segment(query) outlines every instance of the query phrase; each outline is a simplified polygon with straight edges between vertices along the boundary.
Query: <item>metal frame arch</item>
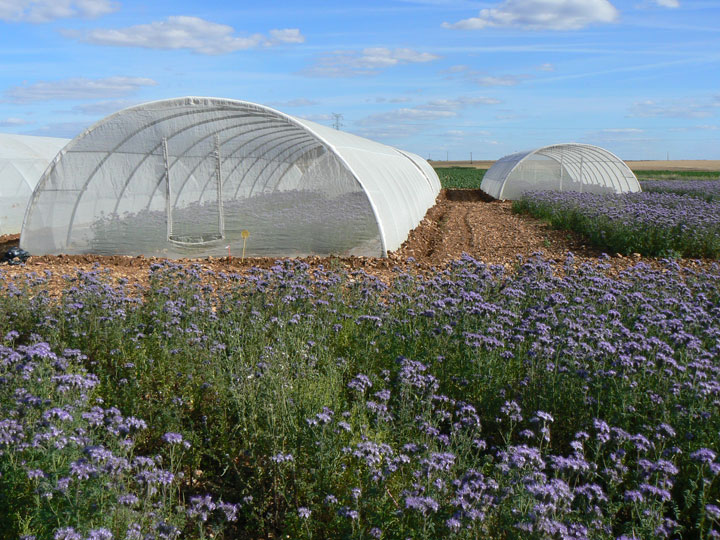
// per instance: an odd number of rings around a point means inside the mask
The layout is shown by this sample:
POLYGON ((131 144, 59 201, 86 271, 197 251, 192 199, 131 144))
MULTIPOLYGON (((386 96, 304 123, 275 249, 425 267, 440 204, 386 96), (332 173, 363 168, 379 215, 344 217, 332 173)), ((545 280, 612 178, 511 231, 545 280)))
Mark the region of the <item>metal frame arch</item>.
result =
MULTIPOLYGON (((78 193, 68 225, 68 229, 66 243, 69 244, 76 213, 83 195, 86 191, 92 180, 101 168, 104 163, 114 154, 116 150, 133 138, 151 127, 172 119, 184 116, 190 116, 195 113, 178 113, 154 121, 143 125, 142 127, 125 138, 110 151, 108 151, 106 156, 95 166, 93 170, 84 181, 82 188, 73 191, 78 191, 78 193)), ((144 157, 140 161, 134 168, 131 175, 127 178, 123 187, 122 193, 126 190, 130 180, 135 174, 143 163, 162 145, 162 140, 152 148, 149 153, 145 153, 144 157)), ((177 136, 200 125, 213 123, 218 119, 204 119, 199 122, 192 123, 175 132, 169 139, 177 136)), ((231 115, 226 118, 234 118, 236 115, 231 115)), ((202 112, 213 112, 212 110, 202 112)), ((237 115, 239 117, 245 116, 243 115, 237 115)))
MULTIPOLYGON (((277 125, 260 129, 253 130, 254 132, 267 130, 271 128, 270 132, 244 142, 238 146, 234 148, 232 152, 226 156, 221 156, 221 159, 235 156, 237 152, 261 138, 278 133, 282 133, 295 131, 296 130, 287 128, 283 129, 277 129, 277 125)), ((198 140, 195 144, 198 144, 224 131, 228 131, 232 129, 240 129, 245 126, 231 126, 212 133, 198 140)), ((202 161, 192 168, 179 189, 176 198, 176 203, 180 196, 191 176, 200 165, 202 161)), ((226 143, 249 133, 248 131, 245 131, 228 138, 220 144, 220 147, 224 146, 226 143)), ((151 194, 150 203, 157 190, 157 185, 151 194)), ((209 179, 203 187, 202 193, 204 193, 205 189, 211 180, 209 179)), ((202 157, 204 161, 210 154, 202 157)), ((179 155, 178 157, 171 166, 179 160, 179 155)), ((234 167, 231 173, 235 171, 237 167, 234 167)), ((256 150, 252 148, 251 152, 256 150)))
MULTIPOLYGON (((235 148, 230 154, 220 156, 223 162, 230 158, 234 158, 239 151, 246 147, 250 143, 255 141, 249 140, 235 148)), ((240 166, 240 164, 236 164, 232 169, 225 179, 229 179, 240 166)), ((210 183, 210 180, 204 185, 200 195, 199 200, 201 200, 204 195, 205 191, 210 183)), ((245 133, 230 138, 228 140, 232 139, 237 138, 245 134, 245 133)), ((284 128, 283 132, 291 132, 295 130, 285 129, 284 128)), ((181 190, 184 188, 185 184, 183 184, 181 190)), ((260 136, 260 137, 264 137, 268 134, 260 136)), ((221 148, 224 143, 221 143, 221 148)))
MULTIPOLYGON (((176 184, 182 188, 173 192, 176 199, 182 197, 194 176, 212 152, 199 138, 219 137, 220 158, 229 160, 225 170, 238 168, 236 161, 243 161, 242 169, 255 160, 249 172, 263 171, 250 186, 249 175, 243 179, 236 176, 227 194, 250 187, 252 192, 275 189, 283 183, 291 167, 287 160, 321 147, 354 190, 362 192, 370 207, 379 239, 380 255, 386 255, 405 234, 405 222, 411 228, 424 208, 439 191, 438 182, 422 164, 395 148, 345 133, 336 136, 330 128, 292 117, 269 107, 245 101, 211 97, 182 97, 144 103, 118 111, 95 123, 66 145, 41 177, 23 219, 29 242, 35 243, 41 227, 51 227, 54 235, 45 242, 38 242, 38 249, 79 251, 87 248, 85 236, 78 237, 80 224, 89 226, 103 211, 133 208, 135 203, 123 204, 122 200, 130 195, 144 199, 150 191, 149 201, 157 200, 157 188, 162 187, 158 139, 176 141, 171 149, 171 164, 189 155, 176 184), (255 141, 236 151, 236 146, 249 142, 240 134, 247 131, 253 138, 251 126, 232 128, 233 118, 245 115, 265 119, 276 126, 266 128, 266 132, 287 126, 283 142, 277 133, 264 138, 262 146, 255 141), (407 204, 402 214, 393 214, 388 202, 394 195, 407 204), (269 164, 253 155, 246 161, 244 152, 253 148, 264 153, 269 164), (391 182, 395 169, 400 173, 396 183, 391 182), (208 123, 213 134, 209 135, 201 123, 208 123), (188 124, 202 126, 193 130, 188 124), (60 201, 63 207, 52 207, 60 201)), ((206 193, 212 183, 204 173, 197 180, 197 189, 206 193)), ((332 183, 332 175, 322 181, 332 183)), ((146 200, 138 200, 141 209, 146 200)))

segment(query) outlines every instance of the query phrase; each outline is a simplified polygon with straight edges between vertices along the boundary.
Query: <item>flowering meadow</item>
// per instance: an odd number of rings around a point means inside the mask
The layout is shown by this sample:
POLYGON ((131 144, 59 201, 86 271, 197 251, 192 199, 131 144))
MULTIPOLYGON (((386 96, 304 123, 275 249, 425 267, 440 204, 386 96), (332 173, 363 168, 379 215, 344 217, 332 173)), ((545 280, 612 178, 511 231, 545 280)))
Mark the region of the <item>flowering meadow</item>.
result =
POLYGON ((649 192, 618 194, 596 194, 573 192, 528 191, 520 200, 513 202, 513 210, 527 213, 550 222, 556 228, 572 230, 584 235, 594 244, 603 249, 624 254, 638 253, 650 256, 720 258, 720 199, 708 201, 697 197, 665 192, 649 192))
POLYGON ((653 180, 641 181, 642 191, 649 192, 674 193, 682 195, 687 195, 701 198, 709 202, 720 200, 720 180, 694 180, 653 180))
POLYGON ((467 256, 431 274, 410 266, 388 284, 361 271, 312 267, 301 261, 278 261, 274 267, 235 274, 166 262, 153 265, 148 285, 129 285, 100 269, 68 276, 63 298, 50 298, 45 285, 50 276, 31 273, 13 280, 0 276, 0 537, 25 539, 310 538, 397 539, 546 539, 717 538, 720 534, 720 363, 720 266, 691 270, 668 260, 654 267, 642 263, 611 276, 606 261, 578 264, 570 253, 564 262, 519 258, 515 268, 486 265, 467 256))

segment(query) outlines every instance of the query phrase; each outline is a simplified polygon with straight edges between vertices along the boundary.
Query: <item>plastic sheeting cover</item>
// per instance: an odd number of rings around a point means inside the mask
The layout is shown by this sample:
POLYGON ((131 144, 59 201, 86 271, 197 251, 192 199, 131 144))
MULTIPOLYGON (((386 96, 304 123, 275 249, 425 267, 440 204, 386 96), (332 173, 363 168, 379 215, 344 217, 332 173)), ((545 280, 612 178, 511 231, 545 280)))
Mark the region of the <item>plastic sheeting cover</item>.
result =
POLYGON ((31 253, 87 253, 182 257, 238 255, 257 256, 351 255, 381 256, 399 247, 435 200, 441 185, 432 168, 418 156, 247 102, 216 98, 187 97, 148 103, 124 110, 106 118, 69 143, 44 176, 29 206, 20 245, 31 253))
POLYGON ((497 161, 486 173, 481 184, 481 189, 497 199, 512 200, 520 198, 525 191, 534 190, 573 191, 597 193, 621 193, 641 191, 638 180, 626 164, 611 152, 596 146, 574 143, 568 143, 549 146, 530 151, 517 153, 506 156, 497 161))
POLYGON ((34 189, 48 165, 61 149, 68 143, 70 139, 18 135, 10 134, 0 134, 0 234, 16 234, 20 232, 27 205, 34 189))

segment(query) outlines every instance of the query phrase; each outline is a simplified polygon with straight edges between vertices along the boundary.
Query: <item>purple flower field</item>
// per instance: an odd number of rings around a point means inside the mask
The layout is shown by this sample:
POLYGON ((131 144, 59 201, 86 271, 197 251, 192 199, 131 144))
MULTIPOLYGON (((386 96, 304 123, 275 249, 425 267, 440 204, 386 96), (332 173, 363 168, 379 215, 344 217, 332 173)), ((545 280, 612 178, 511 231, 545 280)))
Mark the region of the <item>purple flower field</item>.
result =
POLYGON ((14 281, 0 276, 0 537, 45 539, 276 538, 570 538, 574 539, 714 538, 720 536, 720 266, 683 267, 669 260, 652 267, 642 263, 609 277, 606 263, 578 265, 570 256, 556 265, 536 256, 508 269, 465 257, 430 275, 398 272, 391 285, 365 273, 312 268, 300 261, 280 261, 270 270, 254 269, 245 274, 211 273, 198 267, 161 262, 153 267, 147 288, 111 281, 101 268, 68 277, 63 299, 51 299, 43 288, 49 276, 33 274, 14 281))
POLYGON ((534 216, 548 221, 556 228, 572 230, 584 235, 594 244, 603 249, 624 254, 638 253, 651 256, 674 257, 720 258, 720 199, 709 201, 687 195, 665 192, 646 192, 617 195, 599 195, 586 193, 538 191, 525 193, 522 200, 515 201, 513 208, 519 212, 528 212, 534 216))
POLYGON ((689 195, 703 199, 708 202, 720 200, 720 181, 716 180, 649 180, 641 182, 641 186, 644 192, 654 192, 673 193, 681 195, 689 195))

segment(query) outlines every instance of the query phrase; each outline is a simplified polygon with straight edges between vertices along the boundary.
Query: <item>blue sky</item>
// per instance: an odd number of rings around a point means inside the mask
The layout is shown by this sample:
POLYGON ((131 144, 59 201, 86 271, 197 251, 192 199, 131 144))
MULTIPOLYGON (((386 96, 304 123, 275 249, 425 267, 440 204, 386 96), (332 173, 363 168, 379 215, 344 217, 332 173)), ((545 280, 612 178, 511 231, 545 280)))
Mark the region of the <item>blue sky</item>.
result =
POLYGON ((110 113, 141 102, 188 95, 226 97, 264 104, 330 126, 336 113, 342 115, 342 129, 436 159, 496 159, 510 153, 558 142, 583 142, 602 146, 628 159, 720 159, 720 3, 716 0, 505 0, 482 2, 458 0, 256 1, 0 0, 0 132, 72 137, 110 113))

